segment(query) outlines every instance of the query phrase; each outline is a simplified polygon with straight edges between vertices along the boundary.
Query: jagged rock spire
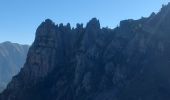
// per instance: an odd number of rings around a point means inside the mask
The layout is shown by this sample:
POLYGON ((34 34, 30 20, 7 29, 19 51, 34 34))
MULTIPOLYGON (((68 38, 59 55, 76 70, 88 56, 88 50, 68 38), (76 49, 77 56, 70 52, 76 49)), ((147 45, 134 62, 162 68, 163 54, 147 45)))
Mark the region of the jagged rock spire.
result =
POLYGON ((95 30, 96 29, 100 29, 100 23, 98 19, 96 18, 92 18, 87 24, 86 28, 91 28, 95 30))
MULTIPOLYGON (((36 42, 32 46, 29 51, 26 63, 21 71, 10 83, 7 88, 0 96, 0 100, 107 100, 139 100, 137 99, 146 100, 163 100, 168 100, 170 97, 170 91, 169 76, 170 70, 169 66, 170 50, 169 44, 170 42, 169 38, 155 37, 155 33, 152 37, 146 27, 149 19, 128 21, 123 24, 124 27, 119 27, 114 30, 104 29, 106 30, 101 29, 99 21, 94 17, 81 32, 77 28, 69 31, 65 31, 66 26, 60 25, 63 29, 56 29, 55 25, 52 21, 48 20, 42 23, 37 30, 36 42), (131 35, 127 38, 124 38, 124 34, 131 35), (118 37, 117 34, 121 34, 118 37), (98 44, 103 44, 102 46, 98 44)), ((162 21, 157 19, 162 19, 163 14, 159 14, 155 15, 152 22, 161 23, 155 32, 161 36, 160 30, 164 32, 160 27, 164 25, 163 29, 168 29, 169 25, 170 15, 165 13, 166 17, 162 21)), ((170 33, 170 30, 166 30, 164 36, 170 33)), ((154 26, 156 24, 151 23, 150 26, 154 26)))
POLYGON ((46 19, 45 22, 42 22, 39 27, 38 27, 36 32, 36 36, 45 36, 54 35, 55 33, 56 27, 55 29, 55 24, 52 20, 48 19, 46 19))

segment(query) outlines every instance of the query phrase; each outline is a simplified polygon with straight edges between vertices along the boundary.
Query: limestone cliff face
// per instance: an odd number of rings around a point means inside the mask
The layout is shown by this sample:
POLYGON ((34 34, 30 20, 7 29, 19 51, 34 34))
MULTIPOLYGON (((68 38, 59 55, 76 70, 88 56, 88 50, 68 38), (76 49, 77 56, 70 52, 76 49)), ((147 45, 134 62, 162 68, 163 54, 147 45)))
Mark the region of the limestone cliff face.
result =
POLYGON ((149 17, 138 20, 125 20, 120 22, 120 26, 114 29, 105 28, 101 28, 99 21, 95 18, 89 21, 86 27, 78 23, 76 28, 71 28, 70 24, 64 25, 63 24, 55 25, 52 21, 48 19, 39 26, 36 32, 35 40, 30 48, 25 65, 18 75, 14 77, 12 81, 4 92, 0 96, 0 100, 166 100, 170 98, 170 81, 169 76, 170 70, 169 66, 170 54, 169 38, 170 38, 168 25, 170 25, 169 18, 169 4, 161 9, 161 11, 157 14, 153 14, 149 17))

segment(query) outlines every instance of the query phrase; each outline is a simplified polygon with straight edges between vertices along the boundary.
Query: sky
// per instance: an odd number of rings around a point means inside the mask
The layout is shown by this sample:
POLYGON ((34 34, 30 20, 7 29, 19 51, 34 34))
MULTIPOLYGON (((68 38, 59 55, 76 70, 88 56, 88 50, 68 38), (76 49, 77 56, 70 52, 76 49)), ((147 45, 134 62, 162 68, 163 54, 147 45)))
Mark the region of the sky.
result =
POLYGON ((170 1, 168 0, 0 0, 0 42, 9 41, 22 44, 30 44, 34 41, 36 28, 46 19, 49 18, 53 20, 56 24, 63 23, 65 24, 69 22, 73 27, 78 23, 82 23, 85 25, 91 18, 95 17, 99 19, 102 27, 108 27, 113 28, 118 25, 121 20, 130 19, 139 19, 142 17, 147 17, 153 12, 158 12, 162 6, 162 4, 166 4, 170 1))

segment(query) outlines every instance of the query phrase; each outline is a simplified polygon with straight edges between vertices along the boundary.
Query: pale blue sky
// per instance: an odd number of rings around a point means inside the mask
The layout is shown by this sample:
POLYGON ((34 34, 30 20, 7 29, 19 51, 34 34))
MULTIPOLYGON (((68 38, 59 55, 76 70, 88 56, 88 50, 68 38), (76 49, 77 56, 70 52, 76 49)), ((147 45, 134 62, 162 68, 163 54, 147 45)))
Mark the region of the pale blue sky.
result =
POLYGON ((30 44, 32 43, 34 39, 35 31, 39 24, 47 18, 48 18, 52 19, 56 24, 61 23, 61 22, 65 24, 69 21, 73 27, 77 22, 81 23, 81 22, 85 24, 93 17, 97 17, 100 21, 101 22, 101 26, 103 27, 107 26, 113 28, 117 25, 118 25, 120 20, 129 19, 129 18, 138 19, 142 17, 142 16, 145 17, 149 16, 152 12, 158 12, 162 5, 163 4, 167 4, 169 0, 0 0, 0 42, 6 41, 10 41, 23 44, 30 44))

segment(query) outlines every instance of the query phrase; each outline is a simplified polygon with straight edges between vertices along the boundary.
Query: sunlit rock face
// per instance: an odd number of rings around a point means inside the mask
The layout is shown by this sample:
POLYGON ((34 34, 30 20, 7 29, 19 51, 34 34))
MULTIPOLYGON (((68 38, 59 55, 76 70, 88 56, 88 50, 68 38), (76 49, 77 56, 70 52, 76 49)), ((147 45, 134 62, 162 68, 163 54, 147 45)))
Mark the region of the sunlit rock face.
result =
POLYGON ((17 74, 18 73, 25 62, 26 57, 28 50, 29 46, 27 45, 22 45, 14 43, 8 42, 2 42, 4 43, 0 43, 0 92, 1 92, 5 89, 7 84, 11 81, 12 77, 13 76, 17 74))
POLYGON ((77 24, 77 28, 71 28, 70 24, 65 25, 61 24, 57 25, 49 19, 46 20, 37 28, 35 40, 30 49, 24 67, 17 76, 13 77, 12 81, 8 85, 7 89, 0 95, 0 100, 168 100, 170 97, 170 66, 169 68, 170 62, 170 32, 169 28, 170 24, 169 5, 163 7, 158 14, 151 14, 150 17, 137 20, 127 20, 121 21, 119 26, 114 29, 105 28, 101 28, 100 23, 96 18, 91 19, 85 27, 81 24, 77 24))

